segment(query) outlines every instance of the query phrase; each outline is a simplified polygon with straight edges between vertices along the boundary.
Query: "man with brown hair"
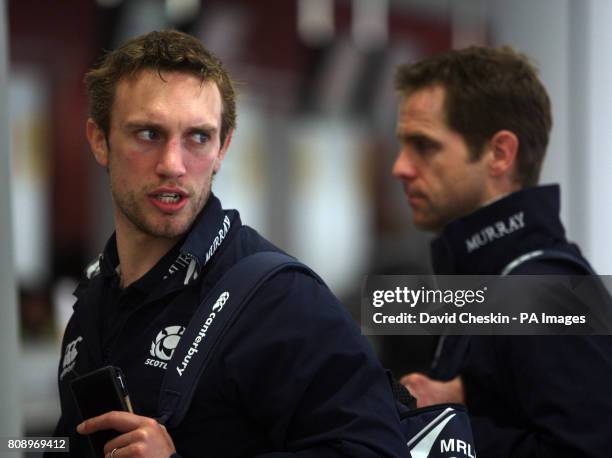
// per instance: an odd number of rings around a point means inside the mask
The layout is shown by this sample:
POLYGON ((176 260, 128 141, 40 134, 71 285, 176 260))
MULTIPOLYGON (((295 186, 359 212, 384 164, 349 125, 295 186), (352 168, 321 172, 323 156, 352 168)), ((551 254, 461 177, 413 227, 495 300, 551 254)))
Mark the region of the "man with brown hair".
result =
MULTIPOLYGON (((297 267, 281 270, 262 283, 215 348, 183 420, 167 429, 157 422, 163 380, 187 326, 200 303, 230 269, 254 253, 281 251, 241 222, 237 210, 224 210, 210 188, 226 154, 236 125, 235 96, 231 81, 221 62, 192 37, 172 30, 138 36, 104 57, 99 66, 85 76, 90 102, 87 136, 96 161, 108 171, 116 231, 76 292, 77 302, 64 336, 59 374, 62 414, 55 435, 70 437, 70 456, 81 457, 89 454, 85 436, 101 431, 116 431, 116 436, 103 445, 106 458, 190 456, 195 457, 318 457, 322 456, 401 457, 407 453, 388 379, 355 324, 322 281, 306 268, 297 267), (116 411, 82 419, 70 389, 71 380, 109 364, 123 370, 135 413, 116 411)), ((193 359, 209 327, 208 319, 187 353, 193 359)), ((214 312, 226 306, 234 285, 223 286, 228 288, 211 307, 214 312)), ((175 370, 182 375, 191 361, 186 356, 175 370)))
MULTIPOLYGON (((551 130, 551 110, 548 96, 528 58, 508 48, 471 48, 453 51, 398 69, 395 83, 401 97, 397 127, 400 149, 392 174, 401 181, 417 227, 438 233, 431 246, 435 274, 480 275, 513 274, 583 274, 593 272, 576 245, 567 242, 559 214, 559 186, 536 186, 551 130)), ((612 383, 612 339, 608 336, 449 336, 441 340, 431 374, 409 374, 401 379, 422 406, 446 402, 466 403, 470 414, 478 457, 608 457, 612 446, 611 436, 612 398, 607 392, 612 383)))

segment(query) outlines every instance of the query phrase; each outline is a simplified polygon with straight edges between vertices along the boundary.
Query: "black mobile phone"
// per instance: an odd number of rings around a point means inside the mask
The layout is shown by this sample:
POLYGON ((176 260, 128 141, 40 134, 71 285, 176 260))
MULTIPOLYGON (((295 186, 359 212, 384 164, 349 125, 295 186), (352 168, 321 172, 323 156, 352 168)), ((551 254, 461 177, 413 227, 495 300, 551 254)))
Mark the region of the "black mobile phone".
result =
MULTIPOLYGON (((111 411, 124 411, 133 412, 125 382, 125 378, 119 368, 111 366, 106 366, 74 379, 71 383, 71 387, 82 421, 111 411)), ((102 430, 86 436, 91 447, 90 451, 94 457, 104 457, 104 444, 121 433, 113 430, 102 430)))

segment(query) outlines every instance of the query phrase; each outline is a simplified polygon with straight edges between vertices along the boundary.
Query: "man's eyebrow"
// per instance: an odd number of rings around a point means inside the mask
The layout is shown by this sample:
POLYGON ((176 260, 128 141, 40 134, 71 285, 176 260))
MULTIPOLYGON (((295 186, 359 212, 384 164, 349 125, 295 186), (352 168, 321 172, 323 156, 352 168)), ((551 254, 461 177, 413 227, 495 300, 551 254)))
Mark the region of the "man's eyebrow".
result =
MULTIPOLYGON (((166 131, 168 129, 162 124, 151 121, 139 121, 129 121, 124 124, 124 127, 129 130, 150 129, 156 130, 162 132, 166 131)), ((201 123, 203 124, 198 124, 188 127, 187 131, 200 131, 212 134, 216 133, 219 129, 216 125, 208 123, 201 123)))
POLYGON ((422 133, 414 133, 398 132, 396 133, 398 140, 406 142, 412 142, 417 141, 421 142, 425 141, 435 143, 439 143, 434 138, 426 134, 422 133))
POLYGON ((442 146, 444 144, 440 141, 424 133, 399 133, 398 140, 401 146, 408 146, 412 148, 421 149, 425 148, 430 149, 439 150, 442 146))
POLYGON ((202 123, 204 124, 200 124, 192 126, 187 130, 192 131, 200 131, 205 132, 209 134, 214 134, 220 129, 215 125, 207 123, 202 123))
POLYGON ((149 121, 129 121, 124 124, 125 128, 130 130, 147 129, 153 129, 161 131, 165 130, 161 124, 149 121))

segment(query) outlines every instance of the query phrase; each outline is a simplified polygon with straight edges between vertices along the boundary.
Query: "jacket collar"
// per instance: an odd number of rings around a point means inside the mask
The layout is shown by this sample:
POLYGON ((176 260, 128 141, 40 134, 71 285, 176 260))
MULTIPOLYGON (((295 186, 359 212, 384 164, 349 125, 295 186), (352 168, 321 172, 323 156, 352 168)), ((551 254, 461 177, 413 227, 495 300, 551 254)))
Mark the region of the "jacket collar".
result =
MULTIPOLYGON (((210 197, 186 236, 173 248, 145 275, 130 286, 145 293, 150 292, 155 289, 164 294, 189 284, 200 276, 202 271, 222 245, 230 230, 242 226, 238 212, 234 210, 223 210, 220 201, 211 193, 210 197)), ((86 269, 86 275, 89 281, 100 274, 108 280, 117 275, 118 258, 115 233, 107 241, 104 251, 97 260, 86 269)), ((87 289, 88 281, 78 287, 75 295, 79 296, 81 290, 87 289)))
POLYGON ((240 217, 237 211, 224 211, 219 200, 211 193, 207 203, 195 222, 193 231, 191 230, 180 249, 181 256, 194 260, 196 263, 196 268, 199 273, 203 267, 207 265, 226 238, 230 230, 241 225, 240 217))
POLYGON ((441 235, 432 241, 431 247, 433 267, 436 274, 499 274, 504 266, 520 255, 538 249, 548 248, 565 241, 565 231, 559 219, 560 201, 560 190, 558 185, 548 185, 539 187, 527 188, 511 194, 475 211, 471 214, 453 221, 446 226, 441 235))

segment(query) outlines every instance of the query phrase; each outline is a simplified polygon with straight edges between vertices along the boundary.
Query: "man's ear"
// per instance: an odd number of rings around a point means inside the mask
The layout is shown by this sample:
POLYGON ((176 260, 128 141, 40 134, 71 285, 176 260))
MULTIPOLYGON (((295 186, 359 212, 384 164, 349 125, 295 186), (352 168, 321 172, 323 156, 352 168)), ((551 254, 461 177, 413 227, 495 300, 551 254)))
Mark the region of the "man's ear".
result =
POLYGON ((218 156, 215 160, 214 173, 216 173, 221 169, 221 164, 230 145, 234 130, 230 129, 227 134, 224 143, 220 149, 218 156))
POLYGON ((108 155, 108 147, 106 135, 103 131, 92 118, 88 118, 86 125, 86 134, 92 151, 97 162, 103 167, 108 168, 108 164, 109 160, 108 155))
POLYGON ((489 173, 494 177, 513 176, 516 168, 515 164, 517 160, 519 144, 519 140, 515 133, 508 130, 502 130, 494 134, 489 143, 491 153, 489 165, 489 173))

